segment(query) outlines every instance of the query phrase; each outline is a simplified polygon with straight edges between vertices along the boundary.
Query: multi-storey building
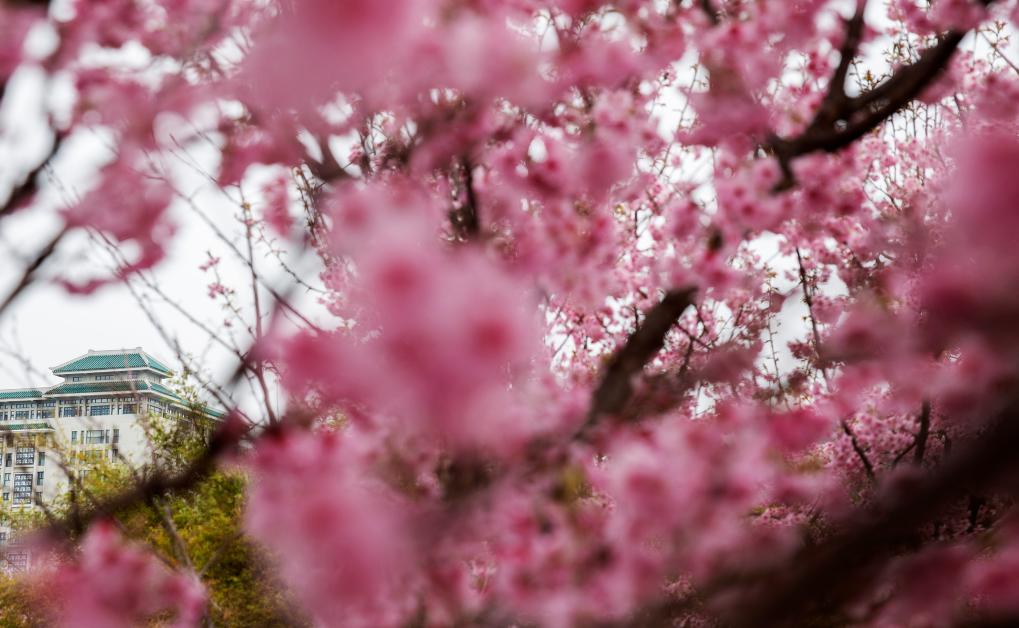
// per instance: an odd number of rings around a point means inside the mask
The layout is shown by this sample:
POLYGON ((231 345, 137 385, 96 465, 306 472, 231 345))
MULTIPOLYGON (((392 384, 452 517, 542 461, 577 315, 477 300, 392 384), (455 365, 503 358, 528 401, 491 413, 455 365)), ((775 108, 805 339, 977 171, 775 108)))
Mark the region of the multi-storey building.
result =
MULTIPOLYGON (((168 367, 139 347, 134 349, 93 351, 52 368, 52 372, 63 381, 50 387, 0 390, 0 509, 18 510, 39 508, 66 491, 71 480, 84 478, 92 467, 101 461, 120 460, 133 465, 143 465, 149 451, 148 416, 191 416, 196 411, 162 382, 173 374, 168 367)), ((17 568, 20 561, 27 560, 27 554, 9 547, 10 531, 0 521, 0 555, 5 555, 8 567, 17 568)), ((219 413, 205 409, 204 414, 214 417, 219 413)))

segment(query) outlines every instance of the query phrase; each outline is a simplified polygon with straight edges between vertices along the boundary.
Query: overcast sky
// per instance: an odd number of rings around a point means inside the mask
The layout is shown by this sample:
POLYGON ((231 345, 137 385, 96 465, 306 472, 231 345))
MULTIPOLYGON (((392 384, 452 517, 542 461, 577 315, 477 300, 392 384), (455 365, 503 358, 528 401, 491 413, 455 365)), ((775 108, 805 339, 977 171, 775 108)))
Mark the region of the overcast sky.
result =
MULTIPOLYGON (((47 370, 89 350, 142 347, 178 371, 182 365, 162 333, 172 335, 212 380, 225 381, 237 365, 235 356, 160 298, 148 301, 164 331, 160 331, 126 287, 114 284, 86 297, 71 295, 51 280, 57 277, 87 277, 110 272, 111 258, 83 232, 66 239, 40 272, 41 279, 28 289, 0 319, 0 389, 53 384, 57 381, 47 370)), ((238 288, 238 302, 250 315, 250 275, 215 230, 237 245, 243 243, 238 206, 202 176, 202 172, 215 172, 215 153, 198 148, 188 153, 198 164, 197 170, 183 160, 170 160, 181 191, 191 197, 215 228, 204 223, 189 204, 181 201, 172 206, 171 219, 179 228, 165 259, 151 274, 165 294, 222 339, 228 333, 236 333, 241 347, 249 345, 242 327, 224 328, 223 322, 232 316, 208 296, 208 286, 215 278, 199 269, 209 252, 222 259, 223 284, 238 288)), ((23 273, 26 262, 61 226, 57 208, 71 203, 89 189, 99 168, 111 157, 106 138, 93 132, 69 137, 52 172, 47 173, 38 204, 0 222, 0 295, 6 295, 23 273)), ((44 85, 40 72, 20 70, 10 83, 0 116, 0 163, 22 165, 0 169, 0 197, 6 197, 11 184, 48 152, 47 124, 41 114, 45 97, 59 96, 60 86, 44 85)), ((313 255, 300 255, 300 251, 282 251, 284 257, 306 281, 317 284, 318 267, 313 255)), ((279 263, 265 253, 256 256, 256 265, 269 283, 286 288, 286 275, 279 263)), ((327 323, 313 293, 296 293, 298 307, 315 321, 327 323)), ((257 167, 251 177, 259 178, 257 167)))

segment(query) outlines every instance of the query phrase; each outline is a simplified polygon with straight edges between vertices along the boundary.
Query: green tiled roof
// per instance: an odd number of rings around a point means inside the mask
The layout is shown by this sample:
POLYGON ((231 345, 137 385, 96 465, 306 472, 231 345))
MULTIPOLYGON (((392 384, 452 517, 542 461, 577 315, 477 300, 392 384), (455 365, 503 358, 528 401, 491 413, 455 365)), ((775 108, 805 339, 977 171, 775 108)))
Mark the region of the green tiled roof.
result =
MULTIPOLYGON (((190 408, 194 405, 186 401, 170 388, 158 382, 141 379, 126 380, 119 378, 105 381, 72 382, 68 379, 50 388, 30 388, 0 391, 0 401, 35 401, 80 395, 131 394, 135 393, 150 396, 158 395, 164 402, 177 406, 190 408)), ((145 369, 163 376, 171 376, 172 372, 167 366, 139 348, 116 351, 92 351, 53 369, 54 374, 66 376, 71 373, 94 371, 115 371, 129 369, 145 369)), ((194 409, 212 418, 221 418, 226 413, 211 408, 203 403, 194 409)), ((33 429, 46 428, 47 424, 18 424, 10 426, 6 429, 33 429)))
MULTIPOLYGON (((170 397, 180 404, 190 407, 193 405, 187 402, 173 391, 158 383, 150 383, 150 390, 170 397)), ((204 413, 215 418, 219 418, 225 415, 225 413, 208 407, 207 404, 199 403, 198 406, 204 413)))
POLYGON ((143 381, 113 381, 107 382, 65 383, 46 391, 46 395, 82 394, 101 393, 145 392, 152 390, 157 386, 163 390, 156 391, 166 394, 164 386, 143 381))
POLYGON ((150 388, 153 392, 160 393, 164 395, 169 396, 179 401, 183 402, 183 400, 174 392, 161 384, 153 382, 149 384, 150 388))
POLYGON ((0 391, 0 400, 38 399, 42 397, 42 391, 37 389, 24 389, 20 390, 16 390, 0 391))
POLYGON ((145 352, 137 351, 131 351, 120 353, 88 354, 59 367, 52 371, 56 374, 84 371, 103 370, 114 370, 132 368, 148 368, 165 375, 170 375, 171 371, 163 364, 145 352))
MULTIPOLYGON (((86 394, 146 392, 164 395, 180 405, 190 405, 178 395, 174 391, 159 383, 142 381, 113 381, 109 382, 67 383, 55 387, 45 392, 45 396, 58 395, 73 395, 86 394)), ((202 410, 208 415, 214 418, 221 418, 225 413, 203 405, 202 410)))

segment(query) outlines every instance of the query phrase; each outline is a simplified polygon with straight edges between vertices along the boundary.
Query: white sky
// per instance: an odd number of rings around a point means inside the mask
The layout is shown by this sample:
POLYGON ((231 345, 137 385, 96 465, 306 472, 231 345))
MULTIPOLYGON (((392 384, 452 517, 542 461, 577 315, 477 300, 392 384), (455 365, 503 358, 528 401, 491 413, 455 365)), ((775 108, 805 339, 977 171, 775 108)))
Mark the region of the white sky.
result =
MULTIPOLYGON (((86 277, 109 272, 110 260, 83 232, 65 240, 40 272, 43 278, 28 289, 0 318, 0 389, 57 383, 48 369, 88 351, 140 346, 179 371, 182 365, 171 347, 126 287, 114 284, 86 297, 71 295, 50 280, 54 276, 86 277)), ((236 333, 240 347, 250 344, 241 326, 224 331, 223 322, 232 316, 208 296, 208 285, 215 279, 198 268, 207 258, 206 251, 222 259, 223 284, 238 289, 238 301, 250 321, 250 275, 229 248, 183 201, 171 208, 171 219, 180 229, 168 248, 168 256, 152 274, 166 295, 223 338, 226 333, 236 333)), ((6 295, 21 276, 26 263, 58 229, 61 223, 56 209, 87 192, 98 168, 110 158, 103 137, 92 132, 69 138, 34 207, 0 221, 0 295, 6 295)), ((20 71, 11 82, 0 116, 0 163, 21 165, 0 170, 0 197, 6 198, 10 184, 48 152, 45 120, 40 117, 45 88, 37 71, 20 71)), ((238 364, 235 356, 175 309, 158 299, 151 303, 159 321, 213 381, 225 382, 238 364)), ((236 218, 239 207, 193 169, 181 162, 175 164, 180 187, 227 238, 243 249, 243 231, 236 218)), ((285 273, 276 261, 264 252, 256 255, 256 267, 272 286, 286 286, 285 273)), ((317 285, 318 266, 310 254, 300 267, 293 250, 283 255, 306 281, 317 285)), ((322 309, 313 295, 295 294, 295 305, 312 319, 323 323, 322 309)), ((188 153, 200 161, 205 172, 216 172, 215 158, 199 150, 188 153)), ((269 311, 272 298, 262 290, 263 307, 269 311)), ((238 402, 253 409, 242 390, 238 402)), ((261 169, 256 167, 251 178, 257 178, 261 169)))

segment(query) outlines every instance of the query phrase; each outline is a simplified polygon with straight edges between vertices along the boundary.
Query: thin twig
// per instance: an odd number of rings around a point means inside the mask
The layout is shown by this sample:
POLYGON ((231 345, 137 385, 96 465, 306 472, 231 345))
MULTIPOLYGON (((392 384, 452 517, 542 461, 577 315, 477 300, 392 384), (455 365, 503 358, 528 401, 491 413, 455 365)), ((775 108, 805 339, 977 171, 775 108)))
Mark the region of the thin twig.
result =
POLYGON ((854 451, 862 462, 866 474, 871 483, 876 483, 876 477, 874 468, 866 453, 858 441, 856 436, 846 420, 841 420, 841 426, 842 430, 850 439, 851 445, 854 451))
POLYGON ((67 233, 67 228, 65 227, 54 236, 50 240, 36 255, 26 266, 20 278, 13 288, 3 300, 0 304, 0 315, 15 301, 20 294, 34 282, 35 278, 35 274, 42 265, 55 251, 57 247, 67 233))

